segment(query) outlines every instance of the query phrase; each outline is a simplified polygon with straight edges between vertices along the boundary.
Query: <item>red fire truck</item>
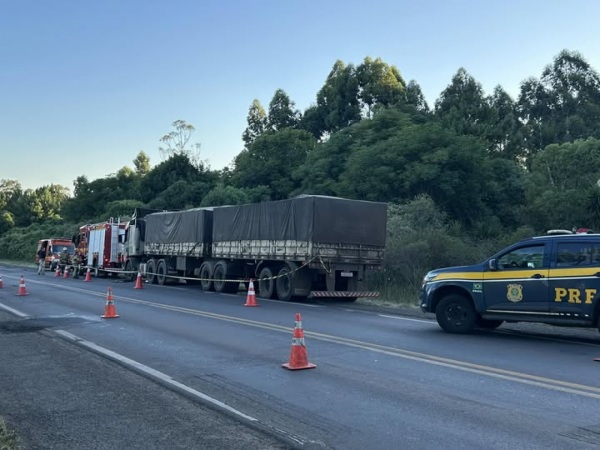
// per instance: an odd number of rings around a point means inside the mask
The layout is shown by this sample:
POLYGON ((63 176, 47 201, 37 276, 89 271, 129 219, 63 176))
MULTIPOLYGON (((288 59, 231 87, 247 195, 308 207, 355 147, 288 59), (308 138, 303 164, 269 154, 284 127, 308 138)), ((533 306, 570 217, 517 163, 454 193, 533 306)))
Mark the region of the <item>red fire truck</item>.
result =
POLYGON ((122 269, 123 265, 125 231, 126 223, 111 219, 106 222, 95 224, 88 224, 80 227, 78 236, 76 240, 77 249, 82 258, 82 263, 93 270, 96 276, 101 275, 114 274, 116 270, 122 269))

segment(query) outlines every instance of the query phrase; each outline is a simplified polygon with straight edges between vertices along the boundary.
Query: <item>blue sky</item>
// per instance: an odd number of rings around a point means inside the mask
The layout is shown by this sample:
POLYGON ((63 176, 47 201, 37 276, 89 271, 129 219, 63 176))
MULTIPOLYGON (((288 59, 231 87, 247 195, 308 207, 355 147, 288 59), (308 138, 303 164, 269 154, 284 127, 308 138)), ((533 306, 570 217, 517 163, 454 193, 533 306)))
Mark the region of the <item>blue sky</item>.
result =
POLYGON ((357 65, 368 55, 396 66, 406 81, 416 79, 431 106, 459 68, 464 67, 489 93, 500 83, 515 99, 522 81, 531 76, 539 77, 544 67, 563 49, 579 51, 596 70, 600 72, 600 0, 511 0, 499 1, 463 0, 425 0, 420 2, 400 0, 271 0, 171 1, 106 0, 95 2, 76 0, 0 0, 0 179, 17 179, 24 188, 35 188, 55 183, 71 188, 76 176, 85 175, 91 181, 115 173, 124 166, 133 167, 132 161, 141 149, 149 155, 152 166, 160 163, 159 138, 170 131, 172 122, 181 118, 197 128, 191 140, 201 144, 201 157, 217 170, 228 165, 243 148, 242 137, 250 104, 257 98, 266 108, 276 89, 283 88, 301 111, 313 103, 336 59, 357 65))

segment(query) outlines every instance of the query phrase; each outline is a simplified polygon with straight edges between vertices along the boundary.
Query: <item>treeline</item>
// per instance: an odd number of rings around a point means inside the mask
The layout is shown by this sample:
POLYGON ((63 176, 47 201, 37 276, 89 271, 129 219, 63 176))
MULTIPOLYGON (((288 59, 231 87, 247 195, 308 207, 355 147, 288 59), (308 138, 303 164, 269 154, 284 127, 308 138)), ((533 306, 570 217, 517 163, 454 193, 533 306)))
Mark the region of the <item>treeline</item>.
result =
POLYGON ((579 53, 566 50, 557 55, 538 78, 532 77, 522 81, 518 98, 514 99, 499 85, 489 96, 467 71, 461 67, 433 105, 428 105, 416 80, 405 81, 397 68, 379 59, 366 58, 359 66, 337 61, 316 96, 315 104, 300 112, 284 90, 278 88, 267 108, 255 99, 248 110, 248 125, 242 136, 245 147, 228 168, 216 171, 198 157, 197 148, 189 143, 194 127, 181 120, 174 122, 172 131, 162 138, 164 160, 152 168, 146 153, 140 152, 133 161, 133 168, 123 167, 114 175, 91 181, 82 175, 74 181, 73 196, 66 187, 54 185, 23 191, 17 180, 0 181, 0 256, 6 255, 7 233, 42 223, 79 224, 129 215, 137 205, 163 209, 173 209, 285 199, 301 193, 329 195, 391 203, 389 230, 388 263, 378 282, 412 286, 431 267, 474 260, 519 235, 545 231, 550 228, 600 227, 600 76, 579 53))

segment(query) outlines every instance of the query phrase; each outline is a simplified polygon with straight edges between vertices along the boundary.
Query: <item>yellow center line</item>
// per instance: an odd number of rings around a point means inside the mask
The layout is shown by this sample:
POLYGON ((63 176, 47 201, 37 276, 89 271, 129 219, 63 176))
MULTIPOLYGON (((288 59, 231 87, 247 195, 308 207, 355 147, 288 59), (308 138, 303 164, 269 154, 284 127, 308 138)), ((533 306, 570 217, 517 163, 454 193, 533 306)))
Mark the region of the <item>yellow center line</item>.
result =
MULTIPOLYGON (((600 399, 600 387, 589 386, 540 376, 483 365, 387 346, 316 332, 304 330, 304 335, 318 340, 361 349, 391 356, 454 369, 539 387, 593 398, 600 399)), ((269 330, 288 333, 292 334, 293 328, 279 325, 193 309, 131 298, 129 297, 113 295, 113 298, 130 303, 178 312, 269 330)), ((88 293, 97 296, 104 296, 104 294, 91 291, 84 289, 50 283, 44 283, 70 290, 88 293)))

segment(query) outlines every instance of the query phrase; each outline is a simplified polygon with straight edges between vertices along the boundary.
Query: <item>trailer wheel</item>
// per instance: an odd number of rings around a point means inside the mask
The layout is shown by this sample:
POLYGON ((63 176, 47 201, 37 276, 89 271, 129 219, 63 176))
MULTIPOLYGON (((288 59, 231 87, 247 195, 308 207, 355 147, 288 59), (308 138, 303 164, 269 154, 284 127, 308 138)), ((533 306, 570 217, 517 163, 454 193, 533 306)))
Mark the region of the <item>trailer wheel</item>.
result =
POLYGON ((273 278, 273 274, 272 270, 268 267, 264 267, 260 272, 258 281, 259 293, 261 297, 269 299, 273 298, 274 293, 275 289, 275 281, 273 278))
POLYGON ((204 262, 201 266, 200 271, 201 285, 203 291, 214 291, 214 287, 212 278, 213 278, 214 267, 213 263, 209 262, 204 262))
POLYGON ((221 261, 216 264, 214 269, 213 276, 214 282, 213 282, 215 291, 221 293, 236 293, 239 287, 239 282, 226 281, 229 275, 228 267, 227 262, 221 261))
POLYGON ((288 301, 292 299, 294 291, 295 278, 288 266, 281 268, 278 274, 278 277, 275 281, 275 285, 277 296, 280 300, 284 301, 288 301))
POLYGON ((154 259, 150 259, 147 263, 147 279, 149 284, 156 284, 157 280, 156 273, 156 262, 154 259))
POLYGON ((167 268, 166 263, 164 259, 160 259, 157 264, 157 268, 156 272, 157 274, 156 278, 159 285, 165 285, 167 282, 167 268))

